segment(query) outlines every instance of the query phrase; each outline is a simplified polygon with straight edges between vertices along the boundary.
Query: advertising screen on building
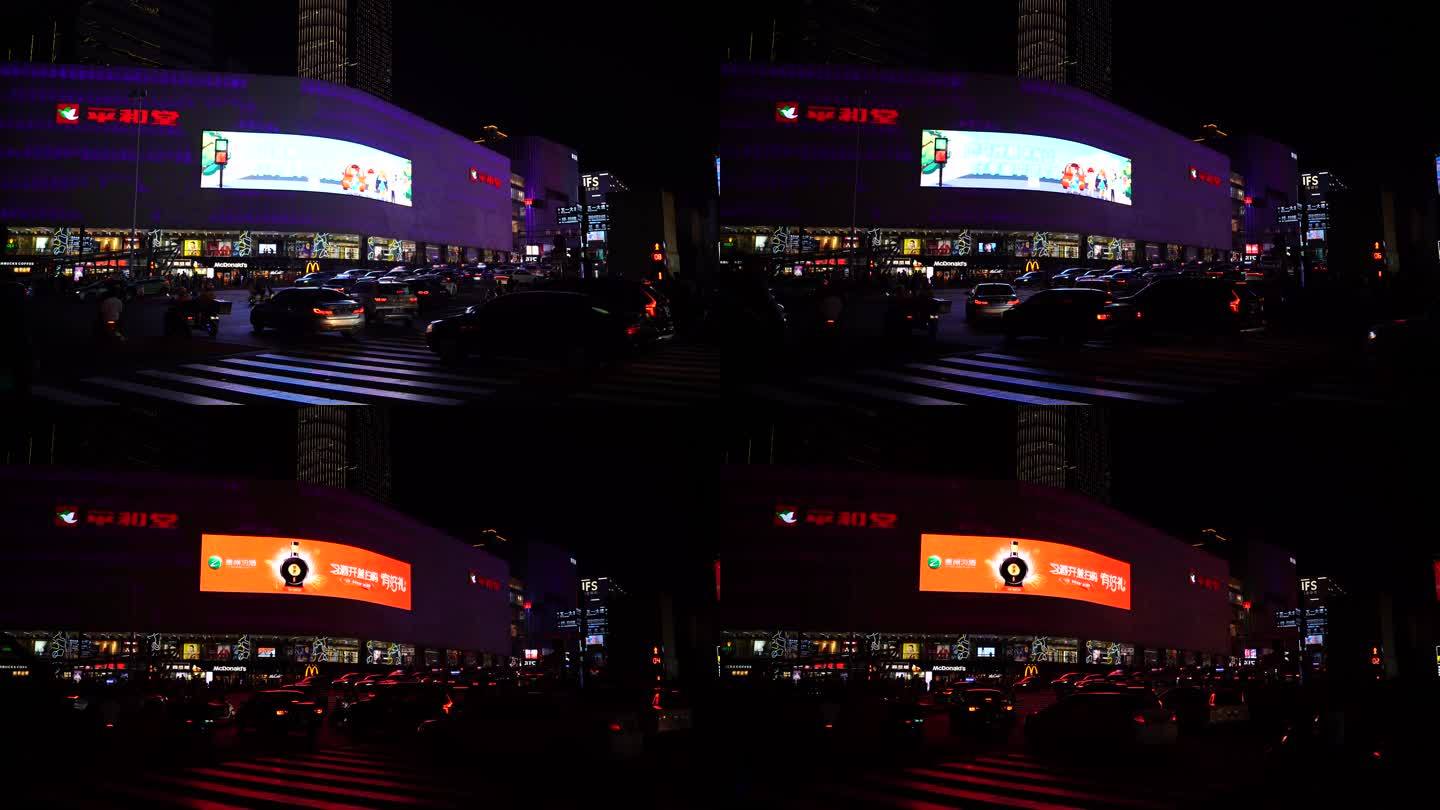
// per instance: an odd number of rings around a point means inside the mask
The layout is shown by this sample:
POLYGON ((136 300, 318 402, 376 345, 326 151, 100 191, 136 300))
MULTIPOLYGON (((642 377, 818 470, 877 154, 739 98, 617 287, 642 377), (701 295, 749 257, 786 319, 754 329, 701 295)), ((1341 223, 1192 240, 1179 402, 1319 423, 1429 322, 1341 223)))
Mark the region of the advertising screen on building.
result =
POLYGON ((291 134, 223 131, 206 131, 202 134, 200 184, 202 188, 315 192, 348 195, 404 206, 412 206, 412 164, 410 160, 369 146, 336 139, 291 134))
POLYGON ((1045 596, 1082 601, 1126 610, 1130 609, 1131 574, 1128 563, 1065 544, 1029 539, 986 536, 922 534, 920 544, 919 591, 1045 596))
POLYGON ((201 592, 222 592, 321 596, 362 601, 407 610, 411 610, 411 567, 408 563, 348 545, 308 539, 202 534, 199 562, 199 583, 201 592))
POLYGON ((920 186, 927 187, 1044 191, 1069 194, 1125 205, 1132 205, 1132 163, 1130 159, 1085 144, 1051 137, 1016 133, 942 130, 922 130, 920 186))

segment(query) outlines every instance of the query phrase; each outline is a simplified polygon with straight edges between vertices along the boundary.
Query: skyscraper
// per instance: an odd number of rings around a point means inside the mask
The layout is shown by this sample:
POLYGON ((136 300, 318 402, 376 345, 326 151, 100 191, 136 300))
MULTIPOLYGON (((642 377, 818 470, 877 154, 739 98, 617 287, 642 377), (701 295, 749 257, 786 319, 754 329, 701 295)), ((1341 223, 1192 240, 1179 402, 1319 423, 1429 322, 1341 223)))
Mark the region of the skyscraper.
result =
POLYGON ((297 63, 299 76, 323 80, 358 88, 388 101, 392 95, 392 8, 390 0, 300 0, 298 18, 298 42, 297 63))
POLYGON ((168 2, 129 0, 57 0, 42 4, 25 4, 7 10, 7 22, 1 37, 4 61, 13 61, 199 70, 224 67, 214 47, 215 4, 207 0, 172 0, 168 2))
POLYGON ((1106 98, 1111 95, 1111 0, 1018 0, 1017 73, 1020 77, 1046 80, 1073 86, 1106 98))

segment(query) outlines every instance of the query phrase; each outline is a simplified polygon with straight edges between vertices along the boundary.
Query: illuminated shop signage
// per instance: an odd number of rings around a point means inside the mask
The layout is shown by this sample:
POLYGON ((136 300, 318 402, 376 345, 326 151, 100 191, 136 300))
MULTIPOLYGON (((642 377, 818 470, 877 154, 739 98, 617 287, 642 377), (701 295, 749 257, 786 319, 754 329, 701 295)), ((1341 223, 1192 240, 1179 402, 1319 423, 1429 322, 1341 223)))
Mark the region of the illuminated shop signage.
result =
POLYGON ((1073 546, 1040 540, 986 536, 921 534, 918 589, 923 592, 949 592, 1041 596, 1081 601, 1126 610, 1130 609, 1131 573, 1128 563, 1073 546))
POLYGON ((840 511, 828 509, 805 508, 784 504, 778 504, 773 513, 774 526, 790 526, 802 523, 817 526, 839 526, 857 528, 886 529, 894 529, 898 518, 896 513, 855 511, 840 511))
POLYGON ((55 526, 67 527, 81 525, 106 527, 111 526, 158 529, 175 529, 178 525, 178 514, 165 512, 148 512, 90 508, 67 504, 56 505, 53 517, 55 526))
POLYGON ((1219 176, 1204 172, 1193 166, 1188 169, 1190 180, 1198 182, 1203 182, 1217 187, 1223 184, 1219 176))
POLYGON ((1132 159, 1082 143, 1034 134, 981 131, 922 129, 919 156, 921 187, 1037 191, 1070 194, 1128 206, 1132 204, 1132 159))
POLYGON ((1189 571, 1188 578, 1191 584, 1204 589, 1219 592, 1225 589, 1224 583, 1218 578, 1204 576, 1192 569, 1189 571))
POLYGON ((85 105, 82 111, 81 104, 70 102, 56 103, 55 114, 55 123, 59 125, 78 125, 82 122, 100 124, 113 123, 172 127, 178 125, 180 113, 174 110, 152 109, 133 109, 85 105))
POLYGON ((201 592, 221 592, 321 596, 362 601, 407 610, 411 609, 411 566, 407 563, 352 546, 316 540, 272 537, 202 534, 199 560, 199 579, 201 592))
POLYGON ((473 570, 469 572, 469 578, 470 584, 478 586, 491 591, 500 591, 503 587, 498 580, 484 576, 473 570))
POLYGON ((481 183, 493 186, 497 188, 503 188, 504 184, 500 179, 492 175, 481 172, 474 166, 469 168, 469 178, 471 183, 481 183))
POLYGON ((775 103, 775 121, 779 123, 796 123, 803 119, 809 121, 824 123, 852 123, 890 126, 898 124, 898 110, 893 108, 872 108, 809 104, 804 107, 803 116, 801 104, 795 101, 781 101, 775 103))

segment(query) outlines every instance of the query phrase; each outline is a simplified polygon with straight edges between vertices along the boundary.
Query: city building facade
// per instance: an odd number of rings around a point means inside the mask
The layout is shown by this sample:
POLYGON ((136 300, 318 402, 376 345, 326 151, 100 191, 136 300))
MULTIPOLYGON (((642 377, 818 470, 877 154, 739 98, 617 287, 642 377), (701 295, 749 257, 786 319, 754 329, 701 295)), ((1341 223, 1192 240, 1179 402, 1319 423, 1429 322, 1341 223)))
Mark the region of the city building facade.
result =
POLYGON ((5 61, 123 67, 200 70, 220 67, 214 55, 217 4, 206 0, 53 0, 45 3, 23 4, 7 11, 7 25, 0 35, 5 61))
POLYGON ((0 67, 0 85, 19 124, 7 129, 1 166, 13 182, 0 203, 6 259, 76 273, 97 269, 129 269, 133 262, 151 262, 155 272, 190 272, 215 277, 405 263, 455 265, 508 257, 513 248, 509 159, 358 90, 312 80, 269 76, 9 63, 0 67))
POLYGON ((1229 159, 1089 93, 1049 82, 996 76, 855 68, 732 64, 722 66, 719 211, 722 262, 741 263, 754 256, 805 267, 850 261, 843 255, 878 245, 895 267, 933 272, 972 264, 1024 265, 1030 260, 1059 265, 1081 258, 1132 263, 1227 258, 1233 243, 1229 159), (1084 112, 1056 117, 1057 108, 1084 112))
POLYGON ((1111 0, 1018 0, 1016 75, 1022 78, 1036 79, 1069 85, 1105 98, 1111 96, 1112 22, 1111 0))
POLYGON ((321 80, 356 88, 388 101, 391 97, 393 79, 392 56, 392 6, 390 0, 300 0, 298 7, 297 68, 299 77, 321 80))

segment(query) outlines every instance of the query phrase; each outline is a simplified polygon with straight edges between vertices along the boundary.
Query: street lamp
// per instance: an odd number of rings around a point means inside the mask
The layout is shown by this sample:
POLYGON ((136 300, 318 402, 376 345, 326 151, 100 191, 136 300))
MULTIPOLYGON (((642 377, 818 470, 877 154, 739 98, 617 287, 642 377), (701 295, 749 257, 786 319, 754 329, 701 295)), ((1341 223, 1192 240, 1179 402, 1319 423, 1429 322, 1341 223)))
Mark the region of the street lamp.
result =
MULTIPOLYGON (((141 123, 146 116, 140 115, 135 117, 136 137, 134 172, 134 182, 132 200, 131 264, 133 270, 134 259, 139 252, 138 231, 138 195, 140 164, 140 140, 142 128, 141 123)), ((129 95, 130 99, 138 102, 142 111, 144 110, 144 102, 148 95, 148 90, 141 88, 131 89, 129 95)))

